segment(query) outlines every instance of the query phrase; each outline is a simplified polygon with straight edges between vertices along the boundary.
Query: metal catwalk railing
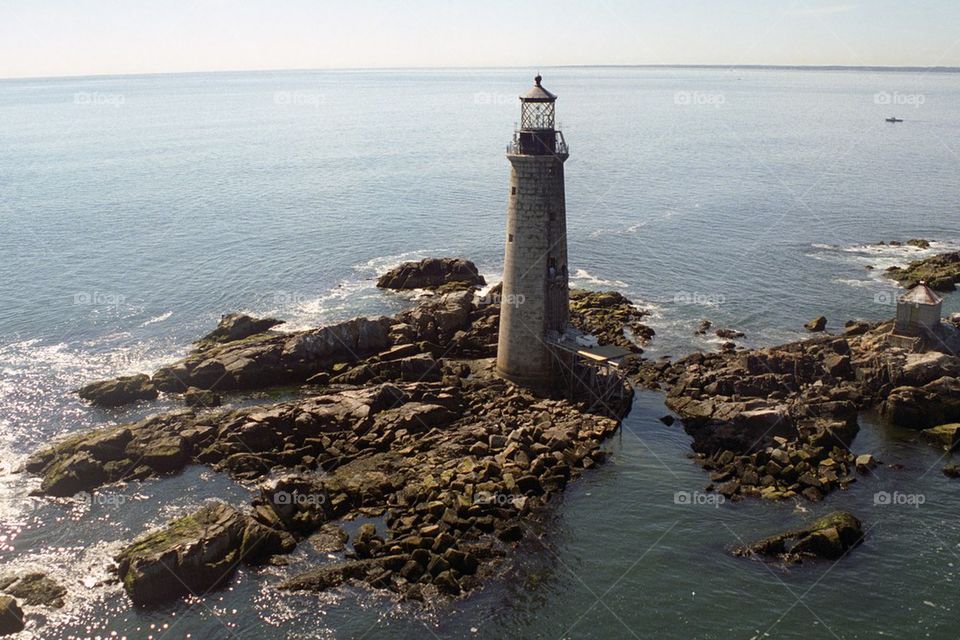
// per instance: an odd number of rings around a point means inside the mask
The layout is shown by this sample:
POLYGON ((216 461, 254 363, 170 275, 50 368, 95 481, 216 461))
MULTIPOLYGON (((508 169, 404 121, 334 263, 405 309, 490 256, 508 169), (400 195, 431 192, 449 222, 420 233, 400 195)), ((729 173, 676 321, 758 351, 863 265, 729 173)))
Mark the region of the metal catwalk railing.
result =
POLYGON ((588 412, 605 414, 618 419, 624 414, 624 404, 632 398, 633 391, 631 386, 616 364, 606 359, 591 357, 573 346, 553 341, 550 346, 553 364, 556 372, 562 381, 568 399, 586 403, 588 412))

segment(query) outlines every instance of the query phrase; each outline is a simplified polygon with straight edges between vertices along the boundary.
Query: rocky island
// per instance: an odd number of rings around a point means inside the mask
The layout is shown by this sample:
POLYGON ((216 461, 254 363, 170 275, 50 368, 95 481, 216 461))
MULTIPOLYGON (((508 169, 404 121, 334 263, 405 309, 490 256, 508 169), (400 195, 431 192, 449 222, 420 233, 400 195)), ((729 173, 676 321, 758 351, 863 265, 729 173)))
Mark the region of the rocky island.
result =
MULTIPOLYGON (((494 375, 498 310, 496 296, 475 295, 482 280, 450 278, 448 274, 476 273, 472 263, 445 260, 437 273, 435 261, 400 266, 401 282, 432 282, 439 291, 396 317, 360 318, 318 329, 289 333, 274 332, 277 321, 229 315, 181 361, 144 375, 92 384, 80 390, 82 397, 109 406, 154 399, 159 393, 182 394, 188 407, 135 422, 74 435, 32 455, 25 470, 42 476, 41 494, 66 497, 106 485, 178 472, 190 464, 204 464, 256 487, 259 495, 246 510, 216 502, 137 539, 116 557, 116 572, 134 604, 149 605, 223 585, 240 564, 268 562, 314 535, 346 537, 335 523, 361 515, 380 518, 381 526, 365 525, 350 539, 348 558, 283 582, 281 589, 321 589, 356 579, 416 600, 470 591, 509 547, 529 534, 529 523, 567 483, 606 459, 601 443, 615 431, 630 402, 590 414, 574 398, 537 396, 494 375), (203 394, 281 386, 300 386, 294 398, 269 405, 229 410, 203 403, 203 394), (178 588, 170 588, 170 573, 180 579, 178 588)), ((582 326, 608 332, 617 318, 633 322, 638 313, 622 295, 578 293, 584 313, 576 315, 582 326)), ((398 278, 381 278, 382 287, 395 286, 398 278)))
MULTIPOLYGON (((499 288, 479 296, 483 281, 470 261, 447 259, 406 263, 380 279, 382 288, 406 289, 414 282, 434 291, 394 317, 360 318, 322 328, 286 333, 274 329, 281 321, 230 314, 182 360, 143 375, 94 383, 78 390, 82 398, 108 406, 151 401, 161 393, 183 396, 184 409, 68 437, 30 456, 24 469, 42 477, 39 493, 56 497, 180 471, 190 464, 207 465, 257 489, 247 508, 215 502, 135 539, 116 557, 115 572, 134 604, 148 606, 225 585, 240 564, 276 563, 303 541, 345 554, 342 560, 323 564, 276 585, 280 590, 322 590, 355 580, 414 601, 456 596, 480 586, 568 483, 605 460, 603 444, 629 410, 629 401, 591 413, 574 397, 536 395, 497 376, 494 371, 499 312, 499 288), (220 409, 220 393, 280 386, 295 389, 287 399, 262 406, 220 409), (338 523, 360 516, 377 519, 348 536, 338 523)), ((893 423, 919 429, 929 441, 952 449, 960 440, 960 329, 946 324, 938 347, 914 352, 889 339, 894 322, 848 322, 840 333, 829 334, 820 320, 813 338, 774 347, 693 354, 680 359, 643 359, 640 345, 654 334, 640 322, 646 314, 620 293, 571 291, 571 323, 596 337, 601 345, 625 346, 632 352, 619 365, 633 384, 666 392, 666 403, 692 438, 693 459, 710 475, 707 488, 731 499, 821 500, 879 462, 868 452, 851 452, 859 411, 875 407, 893 423)), ((804 528, 731 550, 736 555, 772 558, 791 563, 810 557, 841 557, 863 540, 860 520, 849 514, 833 514, 804 528)), ((16 618, 15 600, 6 617, 16 618)))

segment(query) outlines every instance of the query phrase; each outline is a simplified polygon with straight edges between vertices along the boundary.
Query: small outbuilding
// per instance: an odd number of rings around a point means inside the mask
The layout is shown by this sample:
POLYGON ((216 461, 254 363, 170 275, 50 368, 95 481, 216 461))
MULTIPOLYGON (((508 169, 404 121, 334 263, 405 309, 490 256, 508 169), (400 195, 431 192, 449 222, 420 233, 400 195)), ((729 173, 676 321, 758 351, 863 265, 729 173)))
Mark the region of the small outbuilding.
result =
POLYGON ((922 281, 898 299, 894 333, 906 336, 924 336, 937 330, 941 323, 941 315, 942 299, 922 281))

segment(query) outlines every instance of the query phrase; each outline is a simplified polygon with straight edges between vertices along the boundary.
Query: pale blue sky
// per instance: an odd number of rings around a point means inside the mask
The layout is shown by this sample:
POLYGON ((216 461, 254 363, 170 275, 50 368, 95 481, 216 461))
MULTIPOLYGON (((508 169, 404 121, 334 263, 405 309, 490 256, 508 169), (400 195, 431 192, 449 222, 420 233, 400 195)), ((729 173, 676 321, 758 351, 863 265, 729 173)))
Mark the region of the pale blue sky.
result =
POLYGON ((199 71, 208 70, 452 66, 540 66, 576 64, 734 64, 960 66, 960 0, 585 0, 473 0, 233 0, 0 0, 0 77, 199 71))

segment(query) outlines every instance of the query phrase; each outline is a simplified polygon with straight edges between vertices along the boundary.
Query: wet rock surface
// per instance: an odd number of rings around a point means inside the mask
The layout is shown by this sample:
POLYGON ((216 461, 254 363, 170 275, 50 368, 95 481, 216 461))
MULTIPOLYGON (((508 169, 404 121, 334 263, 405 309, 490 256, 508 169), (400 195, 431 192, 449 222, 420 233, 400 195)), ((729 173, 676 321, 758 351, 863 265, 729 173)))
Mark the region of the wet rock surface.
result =
MULTIPOLYGON (((493 546, 514 542, 527 534, 523 518, 543 507, 552 495, 562 492, 567 482, 606 459, 600 443, 617 429, 617 419, 585 413, 567 401, 538 398, 493 376, 491 360, 472 362, 469 378, 451 378, 453 387, 440 382, 385 383, 268 406, 199 415, 187 411, 86 434, 36 457, 36 469, 44 462, 59 475, 62 459, 72 460, 79 450, 97 462, 112 452, 142 451, 144 460, 124 462, 122 468, 147 465, 140 477, 177 470, 190 462, 206 463, 239 479, 260 482, 261 490, 248 517, 222 506, 190 516, 135 543, 118 558, 119 573, 133 601, 144 605, 185 594, 159 586, 160 576, 173 571, 194 594, 219 585, 251 554, 240 551, 244 528, 255 521, 271 536, 307 537, 333 522, 360 512, 381 514, 388 528, 381 534, 352 540, 352 552, 358 561, 400 555, 407 566, 406 578, 379 561, 357 565, 370 570, 362 579, 405 595, 412 583, 420 585, 411 598, 428 582, 440 593, 453 594, 468 589, 480 558, 490 556, 493 546)), ((87 491, 113 478, 100 472, 79 478, 87 491)), ((355 579, 360 568, 329 575, 355 579)), ((60 489, 59 482, 44 480, 49 489, 60 489)))
POLYGON ((378 278, 377 287, 400 290, 428 288, 449 290, 460 289, 472 289, 486 284, 474 263, 463 258, 427 258, 420 261, 403 263, 378 278))
POLYGON ((258 319, 245 314, 237 313, 233 313, 222 316, 217 328, 201 338, 195 344, 198 349, 204 349, 220 344, 244 339, 265 332, 278 325, 283 324, 282 320, 272 318, 258 319))
POLYGON ((942 472, 944 475, 950 478, 960 478, 960 464, 956 463, 949 463, 943 467, 942 472))
POLYGON ((16 633, 24 629, 24 614, 18 602, 13 597, 0 595, 0 635, 8 635, 16 633))
POLYGON ((890 267, 886 273, 888 277, 892 278, 908 289, 914 287, 922 281, 937 291, 952 291, 956 289, 956 283, 960 281, 960 250, 952 253, 943 253, 920 260, 915 261, 904 267, 890 267))
POLYGON ((67 590, 61 585, 42 572, 34 572, 21 576, 12 576, 0 577, 0 591, 16 598, 25 605, 32 606, 45 606, 55 608, 63 607, 67 590))
POLYGON ((226 582, 242 562, 256 562, 269 555, 293 548, 292 536, 261 524, 234 508, 222 503, 212 503, 189 515, 176 519, 163 528, 140 537, 122 551, 116 558, 118 576, 133 603, 141 606, 158 604, 189 594, 202 595, 226 582))
MULTIPOLYGON (((708 488, 733 499, 753 495, 774 500, 802 497, 817 502, 833 489, 844 488, 855 481, 856 455, 848 449, 858 430, 857 415, 863 409, 877 408, 893 423, 917 430, 960 420, 960 357, 942 352, 911 353, 892 345, 887 339, 893 323, 849 323, 842 335, 819 334, 806 340, 768 348, 730 353, 697 353, 673 362, 668 360, 644 361, 633 374, 637 384, 667 391, 666 405, 677 414, 692 437, 695 460, 711 473, 708 488)), ((949 434, 936 437, 946 445, 953 441, 953 430, 949 434)))
POLYGON ((960 279, 960 252, 953 252, 936 255, 925 259, 912 262, 906 267, 892 267, 886 270, 886 275, 900 283, 903 287, 910 288, 923 281, 934 290, 948 292, 956 289, 956 284, 960 279))
POLYGON ((77 390, 77 394, 83 399, 102 406, 111 407, 119 406, 141 400, 151 400, 158 397, 158 390, 146 374, 132 375, 109 380, 92 383, 77 390))
POLYGON ((804 328, 811 332, 823 332, 826 328, 827 322, 827 318, 823 316, 820 316, 812 320, 811 320, 804 325, 804 328))
POLYGON ((817 519, 809 526, 766 538, 751 544, 738 547, 732 551, 734 555, 744 557, 754 557, 769 560, 777 560, 787 564, 795 564, 807 559, 818 559, 837 560, 863 542, 864 534, 861 522, 850 513, 837 511, 817 519))
MULTIPOLYGON (((117 558, 117 571, 132 601, 147 606, 222 586, 243 562, 274 561, 302 540, 325 553, 345 553, 347 558, 287 580, 283 589, 320 589, 354 580, 416 600, 455 596, 472 590, 510 548, 529 535, 530 525, 568 482, 607 459, 601 443, 614 433, 629 404, 615 408, 616 415, 587 414, 584 406, 561 398, 539 397, 493 375, 499 307, 495 296, 479 300, 473 291, 454 291, 426 297, 417 306, 392 318, 360 319, 326 328, 283 335, 264 333, 204 348, 154 375, 158 387, 197 396, 208 391, 278 383, 291 378, 305 384, 298 397, 268 405, 218 409, 198 400, 195 407, 71 436, 33 454, 24 467, 42 477, 40 494, 67 496, 108 484, 180 472, 187 464, 204 464, 258 488, 258 495, 246 510, 221 504, 209 505, 131 543, 117 558), (337 523, 360 516, 378 518, 378 526, 364 525, 348 540, 337 523), (209 372, 227 371, 226 383, 209 372), (181 586, 170 589, 171 573, 181 586)), ((614 319, 592 317, 590 326, 612 327, 614 319)))
POLYGON ((642 353, 641 345, 652 339, 655 334, 654 330, 640 321, 650 314, 640 309, 631 301, 616 291, 599 292, 574 289, 570 291, 570 321, 573 326, 596 337, 600 345, 613 345, 628 349, 636 353, 642 353))
POLYGON ((926 429, 921 432, 921 437, 925 440, 934 444, 940 446, 949 451, 957 449, 960 445, 960 423, 952 423, 926 429))

